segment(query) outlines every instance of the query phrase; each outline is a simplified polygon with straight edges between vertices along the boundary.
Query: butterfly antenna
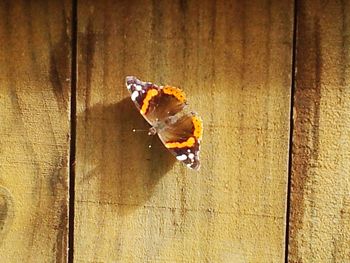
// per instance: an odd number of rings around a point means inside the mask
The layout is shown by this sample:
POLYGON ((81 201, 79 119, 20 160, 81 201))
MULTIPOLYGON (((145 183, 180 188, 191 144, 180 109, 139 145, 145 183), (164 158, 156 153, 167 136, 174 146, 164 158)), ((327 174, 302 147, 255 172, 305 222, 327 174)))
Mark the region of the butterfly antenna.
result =
POLYGON ((142 129, 137 129, 134 128, 133 127, 132 132, 136 133, 137 132, 150 132, 148 130, 142 129))
POLYGON ((157 132, 157 130, 153 127, 149 128, 148 130, 142 129, 137 129, 133 128, 132 130, 134 133, 139 132, 147 132, 148 135, 151 136, 155 135, 157 132))

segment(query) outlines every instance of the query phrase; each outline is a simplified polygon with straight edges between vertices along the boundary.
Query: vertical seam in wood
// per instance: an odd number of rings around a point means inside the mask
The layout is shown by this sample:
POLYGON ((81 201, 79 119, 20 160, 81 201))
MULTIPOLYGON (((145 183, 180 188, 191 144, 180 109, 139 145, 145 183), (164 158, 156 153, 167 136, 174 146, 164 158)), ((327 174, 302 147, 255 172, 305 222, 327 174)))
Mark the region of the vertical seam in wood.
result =
POLYGON ((294 116, 293 112, 294 108, 294 99, 296 80, 296 66, 297 44, 297 20, 298 4, 298 0, 294 1, 293 29, 292 50, 292 56, 291 79, 291 86, 290 109, 290 128, 289 133, 288 166, 287 191, 286 213, 285 238, 285 263, 288 263, 289 249, 290 225, 290 221, 291 215, 290 217, 291 207, 291 194, 292 172, 293 157, 292 150, 293 144, 294 116))
POLYGON ((68 248, 68 262, 73 262, 74 258, 74 221, 75 199, 75 171, 76 149, 76 104, 77 76, 77 0, 72 0, 72 7, 71 42, 71 90, 70 125, 70 157, 69 180, 69 225, 68 248))

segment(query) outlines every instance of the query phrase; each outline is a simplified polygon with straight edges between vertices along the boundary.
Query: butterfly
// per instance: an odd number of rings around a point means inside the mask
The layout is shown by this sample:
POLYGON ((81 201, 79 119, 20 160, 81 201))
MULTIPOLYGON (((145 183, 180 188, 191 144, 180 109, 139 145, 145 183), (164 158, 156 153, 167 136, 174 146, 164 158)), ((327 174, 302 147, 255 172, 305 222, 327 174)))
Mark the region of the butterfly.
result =
POLYGON ((199 154, 203 131, 203 123, 201 118, 194 112, 187 110, 186 94, 181 89, 170 86, 159 86, 150 82, 144 82, 133 76, 128 76, 126 79, 126 86, 131 95, 131 100, 133 101, 140 113, 152 127, 149 130, 149 135, 153 135, 157 134, 164 145, 176 158, 190 168, 196 170, 200 168, 199 154))

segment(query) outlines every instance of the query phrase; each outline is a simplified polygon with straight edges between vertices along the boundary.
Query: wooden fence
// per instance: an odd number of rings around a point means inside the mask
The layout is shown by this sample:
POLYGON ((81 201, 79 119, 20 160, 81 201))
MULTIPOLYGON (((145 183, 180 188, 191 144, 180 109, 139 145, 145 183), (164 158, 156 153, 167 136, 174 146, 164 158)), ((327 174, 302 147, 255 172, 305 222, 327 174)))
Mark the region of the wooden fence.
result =
POLYGON ((5 0, 0 2, 0 262, 259 262, 286 262, 297 263, 350 262, 350 0, 284 0, 216 0, 148 1, 136 0, 73 1, 67 0, 5 0), (187 94, 191 105, 204 119, 204 132, 201 155, 202 165, 200 172, 191 171, 174 159, 156 137, 132 133, 133 128, 147 129, 147 125, 132 103, 124 84, 126 75, 135 75, 142 79, 182 87, 187 94))

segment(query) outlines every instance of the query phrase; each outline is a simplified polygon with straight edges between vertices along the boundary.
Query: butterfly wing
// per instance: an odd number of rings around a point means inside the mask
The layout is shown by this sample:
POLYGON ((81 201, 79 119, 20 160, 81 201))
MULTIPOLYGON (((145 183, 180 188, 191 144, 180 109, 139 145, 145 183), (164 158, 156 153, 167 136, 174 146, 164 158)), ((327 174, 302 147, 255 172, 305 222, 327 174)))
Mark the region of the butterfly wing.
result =
POLYGON ((183 115, 175 120, 169 119, 166 124, 164 128, 159 131, 158 134, 161 140, 171 153, 180 161, 186 164, 189 168, 197 170, 200 168, 199 151, 200 153, 200 145, 202 137, 203 126, 202 119, 195 113, 189 113, 183 115))
POLYGON ((183 109, 186 105, 186 101, 185 94, 179 89, 174 87, 166 86, 158 86, 150 82, 145 82, 141 81, 135 77, 130 76, 126 78, 126 85, 136 106, 144 117, 152 126, 156 126, 164 120, 170 116, 174 116, 183 109))

